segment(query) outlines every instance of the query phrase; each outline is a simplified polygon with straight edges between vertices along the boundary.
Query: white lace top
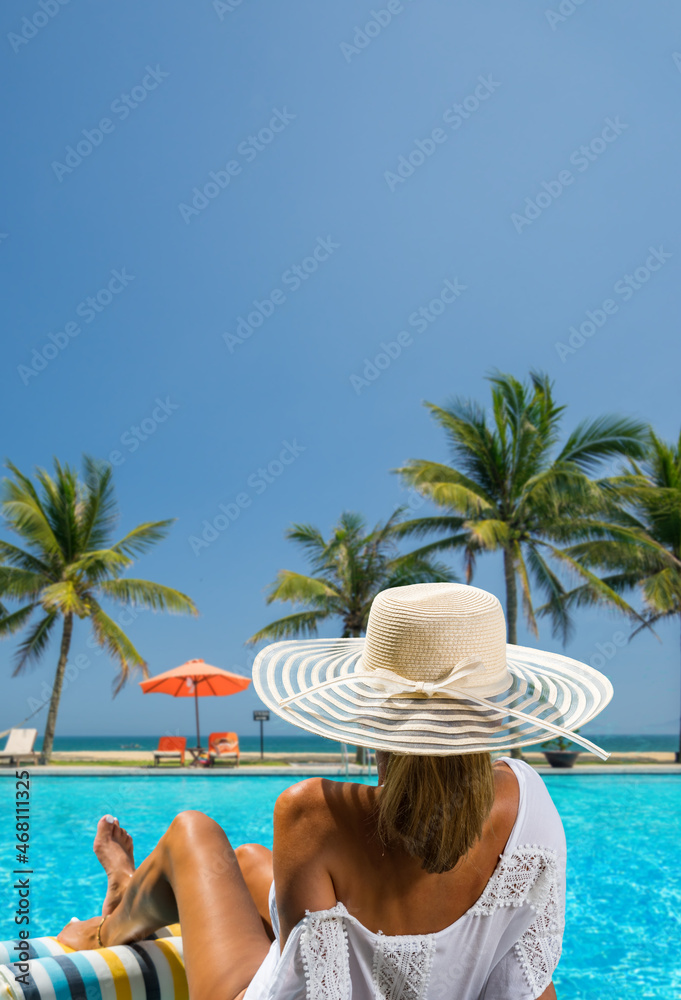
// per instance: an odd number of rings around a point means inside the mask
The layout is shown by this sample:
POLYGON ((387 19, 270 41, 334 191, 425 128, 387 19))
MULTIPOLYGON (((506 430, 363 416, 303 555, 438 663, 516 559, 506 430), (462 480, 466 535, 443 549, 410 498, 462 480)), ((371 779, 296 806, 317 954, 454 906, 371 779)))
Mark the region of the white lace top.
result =
POLYGON ((276 939, 243 1000, 489 1000, 536 1000, 550 983, 561 952, 564 919, 566 842, 561 821, 540 775, 522 761, 504 758, 518 778, 520 791, 518 815, 507 844, 495 870, 477 902, 452 925, 434 934, 389 936, 370 932, 338 902, 331 910, 311 912, 293 929, 280 955, 279 926, 273 887, 270 894, 270 908, 276 939))

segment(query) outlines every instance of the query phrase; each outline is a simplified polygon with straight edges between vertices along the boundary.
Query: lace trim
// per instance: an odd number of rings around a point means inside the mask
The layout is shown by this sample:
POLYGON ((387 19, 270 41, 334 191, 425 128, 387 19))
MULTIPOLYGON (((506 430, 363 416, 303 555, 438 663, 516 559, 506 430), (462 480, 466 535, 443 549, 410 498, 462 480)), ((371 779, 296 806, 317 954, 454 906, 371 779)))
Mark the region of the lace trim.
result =
POLYGON ((344 923, 345 908, 340 904, 331 910, 307 913, 305 924, 300 940, 300 947, 306 982, 306 1000, 350 1000, 351 990, 347 936, 344 923))
POLYGON ((555 851, 533 845, 525 845, 516 848, 510 855, 501 855, 499 863, 481 896, 469 911, 473 916, 488 916, 500 907, 518 907, 527 903, 540 910, 544 907, 558 879, 558 859, 555 851))
POLYGON ((561 955, 564 924, 564 913, 560 901, 557 871, 555 877, 548 881, 545 894, 541 906, 536 906, 537 914, 534 921, 522 937, 516 944, 514 949, 528 984, 536 995, 542 994, 550 982, 561 955))
POLYGON ((531 845, 517 847, 510 855, 501 857, 500 862, 482 895, 470 912, 479 916, 491 915, 498 907, 529 905, 537 912, 534 921, 515 945, 514 950, 528 985, 535 995, 541 994, 549 984, 561 954, 564 918, 560 895, 558 857, 555 851, 531 845))
POLYGON ((373 968, 373 982, 376 1000, 424 1000, 427 993, 435 948, 434 938, 429 935, 419 936, 381 937, 376 945, 373 968))

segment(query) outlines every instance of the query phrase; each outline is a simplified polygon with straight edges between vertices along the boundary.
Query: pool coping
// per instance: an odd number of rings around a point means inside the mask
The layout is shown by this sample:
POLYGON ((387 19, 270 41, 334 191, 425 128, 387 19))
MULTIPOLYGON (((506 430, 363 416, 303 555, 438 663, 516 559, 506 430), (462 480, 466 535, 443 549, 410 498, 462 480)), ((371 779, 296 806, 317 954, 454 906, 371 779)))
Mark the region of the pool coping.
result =
MULTIPOLYGON (((315 764, 306 765, 296 764, 288 767, 266 767, 250 766, 246 768, 223 767, 219 768, 163 768, 151 766, 61 766, 57 765, 32 767, 30 771, 32 779, 39 776, 72 777, 124 776, 183 777, 233 777, 265 776, 276 777, 345 776, 367 776, 367 770, 355 765, 350 765, 347 772, 344 767, 315 764)), ((534 766, 539 774, 563 777, 589 775, 666 775, 673 774, 681 776, 681 764, 667 764, 615 765, 592 765, 570 768, 555 768, 545 765, 534 766)), ((1 767, 0 777, 13 777, 15 768, 1 767)))

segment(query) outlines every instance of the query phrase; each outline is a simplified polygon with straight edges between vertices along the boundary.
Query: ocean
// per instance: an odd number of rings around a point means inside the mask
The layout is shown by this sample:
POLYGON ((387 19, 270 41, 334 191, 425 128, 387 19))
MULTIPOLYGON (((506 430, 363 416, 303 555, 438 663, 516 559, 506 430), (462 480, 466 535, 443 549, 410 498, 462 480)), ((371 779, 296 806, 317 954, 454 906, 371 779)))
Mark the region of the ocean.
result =
MULTIPOLYGON (((55 736, 54 751, 83 751, 150 750, 157 748, 159 736, 155 735, 113 735, 55 736)), ((632 735, 600 734, 587 733, 589 739, 609 752, 675 752, 679 745, 679 734, 632 735)), ((337 752, 340 745, 313 735, 275 735, 269 736, 265 732, 264 745, 266 753, 306 753, 337 752)), ((241 752, 257 752, 261 748, 258 734, 239 736, 241 752)), ((187 736, 188 745, 195 745, 196 733, 187 736)), ((206 733, 202 738, 202 744, 206 746, 208 737, 206 733)), ((42 742, 40 737, 36 743, 36 749, 40 749, 42 742)))

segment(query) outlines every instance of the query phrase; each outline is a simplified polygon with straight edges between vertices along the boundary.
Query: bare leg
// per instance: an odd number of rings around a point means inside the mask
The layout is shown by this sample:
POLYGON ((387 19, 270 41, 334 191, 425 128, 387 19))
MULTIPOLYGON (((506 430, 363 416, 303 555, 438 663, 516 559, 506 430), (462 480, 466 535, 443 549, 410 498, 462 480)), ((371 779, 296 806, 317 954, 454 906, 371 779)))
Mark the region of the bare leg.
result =
MULTIPOLYGON (((143 938, 164 925, 181 920, 185 963, 192 1000, 239 1000, 269 950, 270 942, 259 913, 243 877, 234 851, 220 826, 202 813, 189 811, 177 816, 152 853, 140 866, 129 880, 119 904, 101 927, 101 941, 106 946, 128 943, 143 938)), ((67 944, 80 949, 95 947, 99 918, 67 926, 59 937, 67 944)))
POLYGON ((273 856, 270 850, 258 844, 248 843, 235 848, 235 854, 244 879, 262 920, 266 932, 271 942, 275 939, 271 923, 269 908, 269 894, 273 879, 273 856))
POLYGON ((108 886, 102 909, 102 916, 111 915, 121 900, 125 887, 135 871, 132 837, 118 823, 117 818, 107 814, 99 821, 93 846, 94 852, 107 874, 108 886))

